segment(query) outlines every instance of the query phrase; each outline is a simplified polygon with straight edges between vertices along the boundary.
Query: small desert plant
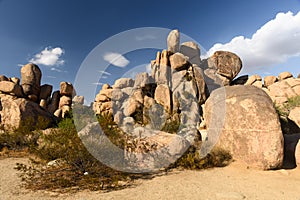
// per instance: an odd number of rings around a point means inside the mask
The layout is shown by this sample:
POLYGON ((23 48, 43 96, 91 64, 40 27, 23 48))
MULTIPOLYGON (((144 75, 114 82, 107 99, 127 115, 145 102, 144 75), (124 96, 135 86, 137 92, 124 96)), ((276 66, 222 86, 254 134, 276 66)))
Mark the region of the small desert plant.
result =
POLYGON ((63 120, 58 124, 58 128, 53 129, 45 135, 41 135, 39 139, 40 146, 37 146, 32 152, 39 158, 32 160, 31 167, 23 164, 18 164, 17 169, 23 172, 21 175, 27 188, 35 190, 53 190, 66 191, 82 189, 99 190, 104 189, 108 190, 121 188, 129 184, 131 179, 128 174, 116 171, 104 165, 91 155, 86 149, 78 135, 72 119, 68 118, 63 120), (54 165, 48 166, 47 162, 55 160, 54 165), (120 181, 123 183, 120 185, 120 181))
MULTIPOLYGON (((43 132, 37 141, 37 145, 31 145, 30 149, 36 158, 31 159, 31 165, 18 164, 17 169, 21 171, 21 177, 25 184, 26 188, 34 190, 48 190, 60 192, 76 191, 85 189, 96 190, 114 190, 124 188, 132 184, 134 179, 150 175, 148 174, 131 174, 115 170, 105 165, 90 154, 77 132, 78 127, 75 127, 74 120, 82 120, 81 116, 74 116, 70 111, 70 118, 63 119, 56 127, 43 132)), ((189 169, 202 169, 217 166, 222 166, 227 165, 231 157, 223 151, 213 152, 204 158, 200 158, 195 148, 191 147, 178 161, 170 166, 170 168, 179 167, 189 169)), ((97 118, 103 132, 110 140, 113 143, 120 148, 124 149, 126 145, 127 137, 118 127, 109 115, 98 115, 97 118)), ((178 129, 178 123, 170 123, 166 130, 172 132, 178 129)), ((92 139, 84 142, 90 142, 91 146, 97 148, 98 137, 93 137, 92 139)), ((109 148, 106 149, 105 144, 101 144, 105 146, 100 149, 110 155, 109 148)), ((86 114, 84 118, 91 114, 89 110, 81 111, 86 114)), ((80 126, 83 126, 88 120, 80 126)))
POLYGON ((215 167, 223 167, 228 165, 232 160, 232 156, 227 151, 220 149, 214 149, 206 156, 202 158, 199 154, 195 147, 194 148, 193 146, 188 149, 184 155, 173 164, 170 167, 189 169, 197 170, 201 169, 205 169, 215 167))
POLYGON ((284 103, 280 106, 275 105, 276 110, 279 115, 279 116, 284 117, 288 117, 289 114, 292 109, 298 106, 300 106, 300 96, 296 96, 294 97, 288 98, 288 101, 284 103))
POLYGON ((281 106, 276 105, 275 107, 280 119, 281 127, 284 134, 292 134, 300 132, 300 128, 292 121, 288 118, 290 111, 294 108, 298 106, 300 106, 300 96, 296 96, 291 98, 290 99, 289 97, 287 102, 282 104, 281 106))
POLYGON ((6 128, 2 127, 0 129, 1 130, 0 137, 0 151, 2 148, 6 148, 9 150, 21 150, 30 148, 36 145, 37 140, 40 134, 40 130, 45 128, 48 124, 49 123, 43 119, 45 118, 38 118, 37 122, 33 119, 32 118, 28 118, 22 122, 18 128, 10 127, 11 128, 7 127, 6 128))
POLYGON ((171 118, 165 121, 167 122, 163 124, 165 125, 162 127, 162 131, 170 133, 175 134, 177 133, 181 125, 180 123, 180 119, 179 118, 177 119, 173 119, 171 118))

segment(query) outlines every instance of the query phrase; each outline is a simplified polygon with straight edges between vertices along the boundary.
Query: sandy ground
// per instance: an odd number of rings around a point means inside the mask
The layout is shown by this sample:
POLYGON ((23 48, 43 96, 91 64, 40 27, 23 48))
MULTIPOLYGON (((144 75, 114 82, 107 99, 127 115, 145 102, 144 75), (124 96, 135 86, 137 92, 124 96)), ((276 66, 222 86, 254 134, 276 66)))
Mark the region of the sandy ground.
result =
POLYGON ((258 199, 269 200, 300 200, 300 169, 269 171, 261 171, 253 169, 247 169, 247 166, 235 162, 224 168, 218 168, 200 171, 176 171, 172 172, 167 175, 159 176, 149 180, 136 180, 136 186, 122 190, 105 193, 85 191, 69 194, 58 194, 50 192, 31 192, 20 187, 21 182, 14 169, 17 162, 22 163, 27 163, 27 158, 9 158, 0 160, 0 200, 12 200, 19 199, 26 200, 63 199, 90 200, 107 199, 111 200, 118 199, 144 199, 142 200, 153 199, 157 200, 164 199, 175 199, 220 200, 230 200, 247 199, 254 200, 258 199))

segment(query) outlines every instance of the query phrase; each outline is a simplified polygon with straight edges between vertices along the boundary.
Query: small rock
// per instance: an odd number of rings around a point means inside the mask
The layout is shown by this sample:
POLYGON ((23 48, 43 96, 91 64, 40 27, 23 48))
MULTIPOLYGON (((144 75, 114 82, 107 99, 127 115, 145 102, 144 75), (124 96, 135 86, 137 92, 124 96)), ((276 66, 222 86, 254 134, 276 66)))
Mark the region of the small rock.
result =
POLYGON ((171 93, 169 87, 166 85, 160 84, 162 85, 158 85, 155 91, 155 95, 154 98, 156 102, 164 106, 165 110, 170 113, 171 111, 171 93))
POLYGON ((121 111, 117 111, 116 115, 115 113, 114 116, 114 122, 119 125, 123 123, 123 120, 125 116, 124 115, 121 111))
POLYGON ((188 68, 190 64, 188 61, 188 57, 185 56, 181 53, 176 53, 170 56, 170 64, 172 69, 179 71, 188 69, 188 68))
POLYGON ((47 101, 45 99, 41 99, 40 102, 40 106, 45 109, 47 109, 47 101))
POLYGON ((296 107, 292 109, 289 114, 288 118, 293 121, 293 122, 297 124, 298 127, 300 127, 300 107, 296 107))
POLYGON ((293 77, 293 75, 289 72, 283 72, 278 75, 278 80, 280 81, 293 77))
POLYGON ((262 85, 262 81, 256 81, 251 85, 258 87, 258 88, 262 88, 263 84, 262 85))
POLYGON ((10 81, 18 85, 20 84, 20 79, 16 77, 12 77, 11 79, 10 77, 10 81))
POLYGON ((152 80, 152 79, 149 75, 148 73, 144 72, 142 73, 138 73, 135 78, 135 80, 134 87, 137 88, 144 88, 146 85, 154 82, 154 80, 152 80))
POLYGON ((231 81, 232 80, 235 78, 242 68, 242 62, 240 58, 235 54, 231 52, 225 51, 216 51, 208 60, 208 66, 209 68, 216 69, 218 74, 225 77, 231 81))
POLYGON ((105 83, 102 87, 102 90, 111 89, 110 85, 106 83, 106 85, 105 83))
POLYGON ((254 75, 250 76, 245 84, 246 85, 252 85, 257 81, 262 81, 262 80, 261 76, 257 75, 254 75))
POLYGON ((60 95, 64 96, 73 97, 76 95, 75 89, 74 88, 72 84, 67 82, 61 82, 60 85, 60 95))
POLYGON ((72 99, 72 103, 75 104, 83 105, 84 103, 84 96, 76 96, 72 99))
POLYGON ((110 100, 112 97, 113 89, 109 88, 107 89, 102 89, 99 94, 102 95, 103 95, 109 98, 110 100))
POLYGON ((102 94, 97 94, 95 100, 97 102, 105 102, 110 101, 110 97, 109 99, 106 95, 102 94))
POLYGON ((180 49, 180 53, 181 53, 189 58, 189 60, 188 60, 191 64, 195 64, 199 66, 201 64, 200 53, 200 49, 198 45, 194 42, 185 42, 181 44, 180 49))
POLYGON ((65 118, 67 114, 69 114, 71 110, 71 107, 67 105, 65 105, 61 107, 62 113, 62 118, 65 118))
POLYGON ((42 73, 40 69, 37 65, 30 63, 25 65, 21 68, 21 84, 25 95, 34 95, 38 97, 39 97, 40 89, 40 85, 41 81, 42 73))
POLYGON ((1 81, 0 84, 0 91, 6 93, 14 95, 19 97, 23 97, 22 89, 21 86, 9 81, 1 81))
POLYGON ((134 85, 134 80, 130 78, 119 78, 121 79, 117 79, 114 84, 113 87, 115 89, 122 89, 128 87, 133 87, 134 85))
POLYGON ((2 75, 0 75, 0 82, 3 81, 9 81, 9 80, 6 76, 2 75))
POLYGON ((60 97, 60 93, 59 91, 55 91, 52 95, 51 102, 48 106, 48 111, 53 114, 58 108, 59 106, 60 97))
POLYGON ((54 116, 58 117, 56 118, 61 118, 62 116, 62 109, 58 109, 54 112, 54 116))
POLYGON ((268 87, 278 81, 277 77, 275 76, 266 76, 264 79, 264 86, 267 87, 268 87))
POLYGON ((159 65, 162 66, 169 66, 169 59, 171 52, 166 50, 163 50, 161 54, 161 57, 159 65))
POLYGON ((48 100, 50 97, 52 92, 53 86, 51 85, 45 84, 41 86, 40 94, 39 99, 43 99, 48 100))
POLYGON ((38 96, 34 95, 35 94, 31 94, 27 96, 29 100, 34 101, 32 102, 37 102, 38 100, 38 96))
POLYGON ((167 38, 167 41, 168 51, 170 51, 174 53, 178 52, 179 50, 180 38, 180 34, 178 30, 172 30, 169 34, 167 38))
POLYGON ((62 96, 60 99, 59 104, 59 108, 60 108, 66 105, 69 106, 72 104, 72 98, 68 96, 62 96))

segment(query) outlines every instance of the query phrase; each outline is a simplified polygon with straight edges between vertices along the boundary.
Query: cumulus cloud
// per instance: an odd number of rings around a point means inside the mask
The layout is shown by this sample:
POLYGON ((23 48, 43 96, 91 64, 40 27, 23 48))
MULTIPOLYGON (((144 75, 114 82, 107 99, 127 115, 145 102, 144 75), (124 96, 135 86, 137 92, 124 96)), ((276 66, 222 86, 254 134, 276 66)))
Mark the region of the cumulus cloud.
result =
POLYGON ((119 67, 125 67, 130 63, 129 60, 128 60, 122 55, 118 53, 113 52, 110 52, 106 53, 103 57, 103 59, 111 64, 116 66, 119 67))
POLYGON ((101 85, 99 86, 104 85, 104 83, 98 82, 94 83, 91 84, 95 85, 101 85))
POLYGON ((60 65, 64 64, 64 59, 63 61, 60 57, 63 55, 64 51, 62 48, 58 47, 55 48, 47 47, 39 53, 35 55, 31 60, 30 58, 30 62, 37 64, 41 64, 47 66, 51 66, 60 65))
POLYGON ((206 56, 207 57, 211 55, 218 50, 225 50, 233 52, 239 55, 241 58, 246 71, 250 71, 255 68, 266 67, 282 63, 286 61, 291 57, 300 56, 300 12, 294 15, 291 11, 286 13, 278 13, 275 18, 265 24, 258 30, 253 34, 251 38, 247 38, 243 36, 239 36, 232 39, 229 43, 223 44, 218 43, 213 46, 208 52, 206 56))
POLYGON ((52 71, 61 72, 63 71, 57 68, 52 67, 50 70, 52 71))

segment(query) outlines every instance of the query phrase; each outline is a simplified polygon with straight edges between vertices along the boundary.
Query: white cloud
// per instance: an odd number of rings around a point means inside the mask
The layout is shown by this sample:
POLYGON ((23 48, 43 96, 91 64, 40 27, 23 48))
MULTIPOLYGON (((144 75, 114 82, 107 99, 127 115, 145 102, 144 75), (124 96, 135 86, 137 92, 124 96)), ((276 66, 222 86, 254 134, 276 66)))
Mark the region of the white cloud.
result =
POLYGON ((246 38, 243 36, 239 36, 232 39, 229 43, 223 44, 218 43, 214 45, 208 52, 206 56, 207 57, 211 55, 218 50, 225 50, 233 52, 240 56, 243 62, 244 70, 246 71, 250 71, 255 68, 265 67, 282 63, 286 61, 291 57, 300 56, 300 12, 294 15, 291 11, 286 13, 278 13, 275 18, 268 22, 253 34, 251 38, 246 38))
POLYGON ((91 83, 94 85, 104 85, 104 83, 98 82, 96 83, 91 83))
POLYGON ((61 72, 62 72, 62 70, 52 67, 50 70, 52 71, 61 72))
POLYGON ((110 53, 106 53, 103 57, 105 61, 109 62, 109 63, 118 67, 125 67, 130 63, 129 60, 128 60, 122 55, 118 53, 112 52, 108 52, 110 53))
POLYGON ((110 73, 105 71, 98 71, 102 74, 100 75, 105 75, 109 76, 113 74, 110 73))
POLYGON ((47 47, 39 53, 35 55, 31 60, 30 58, 30 62, 37 64, 41 64, 47 66, 61 65, 64 64, 64 60, 60 59, 60 57, 64 54, 64 50, 62 48, 58 47, 55 48, 47 47))

